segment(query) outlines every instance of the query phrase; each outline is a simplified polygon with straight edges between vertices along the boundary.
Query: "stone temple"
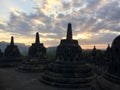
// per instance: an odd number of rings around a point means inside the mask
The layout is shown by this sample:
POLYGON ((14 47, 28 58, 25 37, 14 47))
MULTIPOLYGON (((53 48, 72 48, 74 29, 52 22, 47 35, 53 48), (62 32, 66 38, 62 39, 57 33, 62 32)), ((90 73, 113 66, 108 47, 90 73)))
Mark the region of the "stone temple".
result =
POLYGON ((38 32, 36 33, 35 44, 34 42, 30 48, 29 47, 28 54, 28 59, 25 61, 23 61, 22 66, 21 64, 18 68, 21 72, 21 70, 27 72, 25 71, 32 72, 36 72, 43 71, 45 68, 48 62, 46 55, 46 49, 43 44, 44 43, 40 43, 39 38, 39 33, 38 32))
POLYGON ((78 41, 73 39, 72 38, 72 27, 70 23, 68 25, 67 33, 67 37, 66 39, 62 39, 59 46, 57 47, 56 56, 56 60, 54 60, 51 64, 50 63, 47 67, 46 71, 45 71, 40 79, 40 81, 48 85, 56 86, 61 87, 72 88, 70 87, 75 88, 91 88, 91 85, 94 77, 95 77, 93 72, 92 67, 85 63, 83 59, 82 61, 82 50, 80 46, 78 45, 78 41))
POLYGON ((112 44, 111 48, 112 58, 111 62, 107 71, 103 76, 103 78, 102 76, 99 80, 98 78, 98 85, 101 89, 102 90, 120 90, 120 36, 119 36, 115 38, 112 44))
POLYGON ((18 48, 14 43, 14 38, 12 35, 10 45, 7 46, 4 51, 3 58, 2 58, 0 66, 15 66, 19 64, 19 63, 22 59, 21 60, 21 55, 19 49, 18 48))

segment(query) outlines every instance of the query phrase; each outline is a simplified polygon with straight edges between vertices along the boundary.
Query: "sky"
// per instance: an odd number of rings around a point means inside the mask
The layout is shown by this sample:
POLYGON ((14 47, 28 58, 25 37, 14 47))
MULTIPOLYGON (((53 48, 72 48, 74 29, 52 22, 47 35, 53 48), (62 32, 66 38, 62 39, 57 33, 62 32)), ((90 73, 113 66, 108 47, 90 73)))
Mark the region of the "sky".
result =
POLYGON ((0 5, 0 41, 10 42, 10 36, 14 36, 15 40, 14 39, 15 43, 23 43, 27 45, 31 45, 35 40, 35 33, 39 31, 40 37, 40 41, 42 44, 43 42, 45 47, 57 46, 60 42, 60 40, 66 38, 67 26, 68 22, 72 24, 73 35, 73 39, 77 39, 79 43, 83 49, 92 49, 94 45, 99 49, 106 49, 107 45, 107 44, 111 44, 115 37, 119 35, 120 35, 120 1, 118 0, 1 0, 0 5))

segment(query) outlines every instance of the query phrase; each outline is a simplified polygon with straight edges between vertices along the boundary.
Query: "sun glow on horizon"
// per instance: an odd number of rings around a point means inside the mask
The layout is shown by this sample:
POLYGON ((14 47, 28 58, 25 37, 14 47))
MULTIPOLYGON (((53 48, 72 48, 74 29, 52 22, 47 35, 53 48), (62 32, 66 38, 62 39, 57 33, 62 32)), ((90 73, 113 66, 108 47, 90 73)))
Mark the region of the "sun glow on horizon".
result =
POLYGON ((74 39, 91 39, 91 37, 92 35, 88 33, 80 33, 78 34, 73 36, 74 39))
POLYGON ((100 49, 105 50, 107 48, 108 44, 92 44, 86 45, 88 44, 84 45, 86 44, 82 45, 79 45, 83 48, 81 49, 93 49, 94 46, 96 46, 96 49, 100 49))

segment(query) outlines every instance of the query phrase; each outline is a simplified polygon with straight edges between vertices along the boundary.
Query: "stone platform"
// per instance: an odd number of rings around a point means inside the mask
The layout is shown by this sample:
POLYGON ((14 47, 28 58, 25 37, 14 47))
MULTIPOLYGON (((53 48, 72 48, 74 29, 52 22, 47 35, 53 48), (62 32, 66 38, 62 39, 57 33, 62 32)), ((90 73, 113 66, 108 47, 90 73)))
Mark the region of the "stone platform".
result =
POLYGON ((0 86, 0 90, 91 90, 90 88, 84 89, 71 88, 71 89, 64 88, 60 87, 62 88, 57 87, 49 86, 40 82, 39 83, 39 79, 42 73, 26 73, 18 72, 14 69, 16 68, 0 68, 0 84, 1 82, 0 86))

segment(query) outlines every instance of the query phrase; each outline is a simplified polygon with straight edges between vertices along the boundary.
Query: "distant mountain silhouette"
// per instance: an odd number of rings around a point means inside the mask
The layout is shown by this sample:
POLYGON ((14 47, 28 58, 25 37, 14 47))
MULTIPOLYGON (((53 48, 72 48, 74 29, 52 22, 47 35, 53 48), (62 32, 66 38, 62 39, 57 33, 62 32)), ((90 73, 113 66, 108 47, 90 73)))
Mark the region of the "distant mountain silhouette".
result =
POLYGON ((47 49, 47 53, 49 53, 54 52, 52 53, 56 52, 57 46, 52 46, 54 47, 48 47, 47 49))
MULTIPOLYGON (((15 45, 17 45, 22 55, 27 55, 29 47, 29 46, 26 45, 22 43, 15 43, 15 45)), ((9 46, 9 43, 4 41, 1 41, 0 44, 0 48, 2 51, 3 52, 4 52, 4 48, 5 49, 8 44, 9 46)), ((50 47, 46 48, 48 53, 55 53, 56 51, 57 46, 53 46, 55 47, 50 47)))

